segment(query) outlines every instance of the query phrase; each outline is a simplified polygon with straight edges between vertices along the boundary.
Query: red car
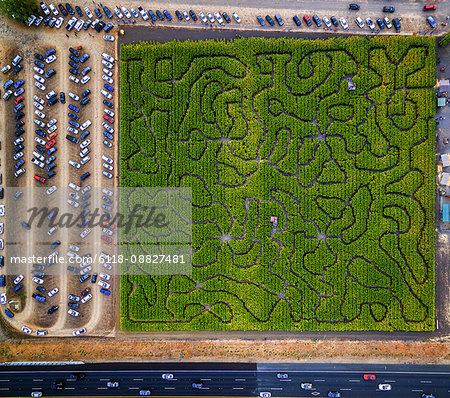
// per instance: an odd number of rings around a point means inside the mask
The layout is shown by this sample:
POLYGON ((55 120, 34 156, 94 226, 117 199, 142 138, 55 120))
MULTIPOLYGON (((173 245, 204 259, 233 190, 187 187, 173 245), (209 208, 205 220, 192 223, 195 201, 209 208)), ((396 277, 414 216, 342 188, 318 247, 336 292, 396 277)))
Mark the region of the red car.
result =
POLYGON ((424 7, 424 11, 430 11, 435 10, 437 9, 437 5, 431 4, 426 5, 424 7))
POLYGON ((20 96, 16 98, 15 103, 16 105, 20 103, 24 100, 24 97, 22 96, 20 96))
POLYGON ((112 239, 110 237, 103 235, 101 238, 102 240, 109 244, 112 243, 112 239))
POLYGON ((104 113, 103 118, 109 122, 110 123, 114 123, 114 119, 110 117, 105 114, 104 113))
POLYGON ((92 290, 88 287, 89 288, 87 288, 81 292, 81 296, 84 297, 92 290))
POLYGON ((364 380, 376 380, 376 376, 373 374, 364 374, 363 376, 364 380))
POLYGON ((54 139, 50 139, 52 140, 48 141, 46 145, 45 144, 46 149, 50 149, 51 148, 56 144, 56 140, 54 139))
POLYGON ((34 179, 35 179, 40 182, 43 183, 47 182, 46 181, 46 178, 38 176, 39 175, 34 175, 34 179))
POLYGON ((303 20, 304 18, 305 23, 309 26, 313 25, 312 24, 312 22, 308 16, 309 15, 304 15, 303 20))
POLYGON ((111 224, 107 222, 109 221, 105 221, 103 226, 110 229, 114 229, 115 228, 115 224, 111 224))

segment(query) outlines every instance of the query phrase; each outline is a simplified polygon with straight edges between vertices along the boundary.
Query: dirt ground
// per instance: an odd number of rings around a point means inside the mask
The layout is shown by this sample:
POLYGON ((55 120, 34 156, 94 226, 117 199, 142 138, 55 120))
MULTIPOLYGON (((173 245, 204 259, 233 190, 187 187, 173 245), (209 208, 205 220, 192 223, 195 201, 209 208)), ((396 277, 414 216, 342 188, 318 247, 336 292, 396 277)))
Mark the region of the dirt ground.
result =
POLYGON ((3 342, 0 346, 0 362, 19 361, 68 361, 103 362, 120 360, 125 361, 179 361, 182 354, 182 361, 213 361, 304 362, 360 362, 383 363, 450 364, 450 344, 442 342, 369 341, 365 342, 317 340, 285 340, 281 342, 277 340, 249 341, 237 340, 171 341, 144 341, 128 340, 92 339, 90 340, 38 342, 29 340, 13 342, 3 342))

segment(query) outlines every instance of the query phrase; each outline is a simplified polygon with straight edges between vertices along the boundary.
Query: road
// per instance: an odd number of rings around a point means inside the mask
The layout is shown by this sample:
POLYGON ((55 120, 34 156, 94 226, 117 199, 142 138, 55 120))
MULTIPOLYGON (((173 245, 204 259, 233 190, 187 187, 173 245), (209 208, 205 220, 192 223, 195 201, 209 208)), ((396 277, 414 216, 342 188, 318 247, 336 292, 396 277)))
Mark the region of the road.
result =
POLYGON ((326 397, 329 391, 339 391, 342 397, 367 398, 383 396, 390 397, 421 397, 423 393, 432 394, 437 398, 450 397, 450 366, 380 365, 356 364, 261 364, 227 363, 105 363, 101 364, 34 366, 0 366, 0 397, 29 397, 32 391, 40 391, 44 397, 53 396, 139 396, 140 390, 150 389, 152 396, 234 396, 247 397, 258 396, 262 392, 270 392, 273 397, 326 397), (64 390, 55 391, 50 388, 53 380, 64 380, 64 390), (380 392, 377 387, 379 383, 388 383, 392 385, 392 391, 380 392), (69 377, 74 372, 85 372, 84 380, 76 381, 69 377), (303 382, 311 382, 314 388, 310 391, 302 390, 299 385, 303 382), (376 381, 364 381, 363 373, 371 373, 376 375, 376 381), (119 381, 119 388, 110 388, 106 386, 108 381, 119 381), (174 374, 172 380, 162 380, 162 373, 174 374), (204 384, 201 389, 192 389, 193 382, 204 384), (288 374, 286 379, 277 378, 278 373, 288 374))

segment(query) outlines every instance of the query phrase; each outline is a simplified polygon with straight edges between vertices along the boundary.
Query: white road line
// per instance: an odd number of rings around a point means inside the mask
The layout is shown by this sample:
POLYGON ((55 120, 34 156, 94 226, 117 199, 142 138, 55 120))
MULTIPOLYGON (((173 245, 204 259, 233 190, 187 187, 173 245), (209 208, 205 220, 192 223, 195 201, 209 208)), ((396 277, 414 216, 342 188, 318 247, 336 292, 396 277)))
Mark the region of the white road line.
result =
POLYGON ((73 390, 76 388, 74 387, 65 387, 66 390, 73 390))
POLYGON ((318 379, 313 381, 317 382, 323 382, 326 380, 322 379, 318 379))
POLYGON ((0 380, 0 382, 8 382, 11 380, 5 380, 7 379, 3 380, 0 380))
POLYGON ((432 381, 420 381, 420 383, 432 383, 432 381))
POLYGON ((145 379, 141 378, 134 378, 133 381, 142 381, 145 379))
POLYGON ((349 382, 359 382, 362 380, 349 380, 349 382))
POLYGON ((109 377, 108 379, 98 379, 101 381, 110 381, 109 377))
POLYGON ((393 380, 384 380, 384 382, 389 383, 394 383, 397 381, 393 380))
POLYGON ((43 379, 33 379, 33 381, 38 382, 43 381, 43 379))
POLYGON ((293 380, 289 379, 280 379, 281 382, 290 382, 293 380))
POLYGON ((129 387, 130 390, 134 390, 139 389, 139 387, 129 387))
POLYGON ((245 382, 247 380, 245 379, 235 379, 235 381, 241 381, 245 382))
POLYGON ((413 392, 423 392, 423 390, 410 390, 413 392))
POLYGON ((233 387, 233 390, 242 390, 245 388, 241 387, 233 387))
POLYGON ((176 388, 174 387, 164 387, 165 390, 173 390, 176 388))
POLYGON ((8 388, 0 388, 0 390, 6 391, 10 389, 8 388))
POLYGON ((106 387, 97 387, 98 390, 105 390, 108 388, 106 387))
POLYGON ((209 378, 204 378, 200 380, 204 381, 211 381, 211 379, 209 378))
POLYGON ((351 389, 347 388, 342 388, 339 390, 344 391, 351 391, 351 389))
POLYGON ((279 387, 274 387, 269 389, 273 390, 283 390, 283 388, 279 387))
POLYGON ((42 390, 42 387, 32 387, 32 390, 42 390))

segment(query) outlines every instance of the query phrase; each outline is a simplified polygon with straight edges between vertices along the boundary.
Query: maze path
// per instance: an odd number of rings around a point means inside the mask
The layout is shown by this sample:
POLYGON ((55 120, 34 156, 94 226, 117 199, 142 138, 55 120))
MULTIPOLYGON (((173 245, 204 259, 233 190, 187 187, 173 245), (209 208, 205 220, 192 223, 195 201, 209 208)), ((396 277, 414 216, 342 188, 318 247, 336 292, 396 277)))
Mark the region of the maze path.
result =
MULTIPOLYGON (((382 37, 338 39, 326 41, 243 39, 232 42, 155 43, 121 47, 121 185, 126 186, 190 186, 193 190, 193 275, 154 276, 123 276, 121 282, 121 328, 128 330, 274 329, 287 330, 434 330, 434 211, 433 207, 434 131, 434 40, 426 38, 382 37), (270 221, 272 216, 277 217, 276 225, 270 221)), ((136 237, 145 237, 144 231, 136 231, 136 237)))

